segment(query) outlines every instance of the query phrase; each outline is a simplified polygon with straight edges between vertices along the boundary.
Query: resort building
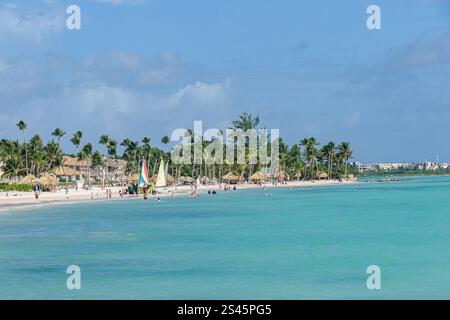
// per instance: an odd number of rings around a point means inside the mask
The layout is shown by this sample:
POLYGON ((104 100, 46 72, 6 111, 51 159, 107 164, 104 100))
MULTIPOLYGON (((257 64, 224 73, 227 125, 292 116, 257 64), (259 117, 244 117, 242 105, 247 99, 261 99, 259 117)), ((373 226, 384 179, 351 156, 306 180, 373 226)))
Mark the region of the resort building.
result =
POLYGON ((417 165, 410 163, 386 163, 382 164, 379 164, 377 165, 379 170, 387 171, 394 170, 410 168, 413 168, 417 165))
POLYGON ((91 168, 90 173, 90 177, 96 181, 115 182, 125 183, 129 180, 127 174, 126 175, 127 162, 123 160, 119 159, 112 159, 107 156, 103 157, 104 166, 96 168, 91 168))
POLYGON ((61 168, 57 170, 56 174, 60 177, 68 177, 68 181, 79 181, 83 179, 88 179, 92 181, 97 181, 121 183, 127 181, 126 169, 127 165, 126 161, 118 159, 112 159, 105 156, 103 159, 104 165, 100 167, 93 168, 90 160, 84 160, 82 161, 77 158, 68 156, 63 156, 63 164, 61 168))
POLYGON ((87 160, 82 161, 77 158, 68 156, 63 156, 62 169, 62 170, 71 174, 71 181, 77 181, 81 180, 82 176, 87 176, 90 168, 91 162, 87 160))
POLYGON ((353 164, 357 171, 359 172, 374 171, 378 169, 378 166, 375 164, 367 164, 359 162, 356 162, 353 164))

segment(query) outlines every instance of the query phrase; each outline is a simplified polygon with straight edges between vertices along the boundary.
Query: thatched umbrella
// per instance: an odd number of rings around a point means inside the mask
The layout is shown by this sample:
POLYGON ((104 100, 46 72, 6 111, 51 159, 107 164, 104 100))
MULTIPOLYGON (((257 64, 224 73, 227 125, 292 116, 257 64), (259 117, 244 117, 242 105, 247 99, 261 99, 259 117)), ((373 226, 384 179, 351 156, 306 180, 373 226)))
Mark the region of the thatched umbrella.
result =
POLYGON ((254 173, 250 178, 249 177, 250 181, 254 182, 258 182, 267 180, 267 176, 264 174, 260 172, 258 172, 254 173))
POLYGON ((180 184, 189 185, 193 184, 194 181, 192 177, 188 176, 180 176, 178 180, 179 185, 180 184))
POLYGON ((40 178, 44 181, 42 182, 44 185, 51 186, 57 186, 59 183, 57 179, 53 176, 49 174, 46 174, 40 178))
POLYGON ((228 172, 227 174, 222 177, 222 180, 228 183, 238 183, 240 180, 240 176, 238 175, 234 172, 228 172))
POLYGON ((69 167, 59 167, 53 172, 57 177, 66 176, 76 176, 80 175, 80 172, 69 167))
POLYGON ((277 172, 274 176, 275 179, 281 181, 285 181, 289 180, 289 175, 286 173, 282 171, 278 171, 280 172, 277 172))
POLYGON ((204 184, 209 184, 211 181, 211 179, 209 178, 210 177, 204 176, 201 178, 201 182, 204 184))
POLYGON ((328 178, 328 174, 324 172, 319 172, 321 173, 317 173, 316 177, 319 179, 326 179, 328 178))
POLYGON ((131 175, 130 176, 130 182, 138 182, 140 178, 140 175, 138 174, 133 174, 131 175))
POLYGON ((19 183, 20 184, 27 184, 31 185, 35 183, 39 183, 37 182, 35 182, 37 178, 34 175, 30 174, 20 180, 19 183))

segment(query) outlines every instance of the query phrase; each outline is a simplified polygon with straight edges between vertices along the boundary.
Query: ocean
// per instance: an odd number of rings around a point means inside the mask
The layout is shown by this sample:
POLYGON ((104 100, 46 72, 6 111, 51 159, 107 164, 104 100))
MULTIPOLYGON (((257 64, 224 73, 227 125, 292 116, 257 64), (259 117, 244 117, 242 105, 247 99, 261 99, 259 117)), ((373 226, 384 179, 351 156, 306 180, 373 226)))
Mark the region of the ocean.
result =
POLYGON ((450 299, 450 177, 409 177, 400 182, 386 183, 379 182, 297 189, 237 190, 210 195, 204 194, 194 200, 183 197, 164 199, 160 203, 143 200, 92 202, 34 208, 0 213, 0 299, 7 299, 450 299), (68 290, 66 269, 72 265, 80 266, 81 290, 68 290), (366 284, 368 276, 367 267, 373 265, 380 266, 381 290, 369 290, 366 284))

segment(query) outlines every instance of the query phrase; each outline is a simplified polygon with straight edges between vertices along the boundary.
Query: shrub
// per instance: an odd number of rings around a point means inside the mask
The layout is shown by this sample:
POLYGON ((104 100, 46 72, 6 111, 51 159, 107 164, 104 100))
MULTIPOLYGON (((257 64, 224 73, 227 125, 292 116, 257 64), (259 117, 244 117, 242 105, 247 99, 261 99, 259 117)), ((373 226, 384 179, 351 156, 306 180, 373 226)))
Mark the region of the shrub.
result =
POLYGON ((13 191, 24 192, 29 192, 33 191, 33 186, 28 184, 16 184, 0 183, 0 191, 5 192, 13 191))

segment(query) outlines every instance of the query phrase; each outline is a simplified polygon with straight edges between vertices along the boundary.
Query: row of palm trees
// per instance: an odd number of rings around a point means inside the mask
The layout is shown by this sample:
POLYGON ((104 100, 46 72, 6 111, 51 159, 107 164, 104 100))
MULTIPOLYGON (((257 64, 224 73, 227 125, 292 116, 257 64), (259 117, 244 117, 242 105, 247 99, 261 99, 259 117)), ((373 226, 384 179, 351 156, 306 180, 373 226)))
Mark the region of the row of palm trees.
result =
MULTIPOLYGON (((152 146, 150 137, 145 137, 139 141, 127 138, 119 143, 108 135, 104 134, 99 137, 98 144, 104 147, 103 153, 94 149, 92 143, 84 143, 84 136, 82 131, 77 131, 72 134, 70 141, 75 147, 78 159, 92 164, 87 169, 100 167, 104 165, 104 154, 113 159, 124 159, 127 164, 127 173, 132 174, 138 173, 141 159, 146 159, 148 168, 152 175, 156 173, 161 159, 165 160, 169 167, 169 171, 176 179, 182 176, 189 176, 193 177, 204 176, 218 181, 222 175, 229 171, 233 171, 240 175, 245 180, 265 166, 260 163, 252 164, 248 161, 249 153, 247 140, 245 147, 245 163, 241 164, 229 163, 225 159, 223 164, 215 164, 209 165, 204 162, 200 164, 176 164, 171 162, 168 146, 170 141, 168 136, 162 137, 161 142, 165 150, 152 146), (118 153, 119 145, 123 150, 122 155, 118 153)), ((326 174, 328 178, 336 178, 347 177, 349 173, 349 161, 352 157, 352 151, 349 142, 336 143, 330 142, 321 147, 316 137, 302 139, 290 147, 279 137, 279 153, 281 170, 296 179, 311 180, 316 179, 322 174, 326 174)), ((39 176, 44 173, 52 171, 62 165, 64 152, 61 147, 61 139, 66 136, 66 132, 61 128, 57 128, 51 133, 52 139, 45 144, 39 135, 34 135, 28 142, 26 134, 27 124, 22 121, 16 124, 22 135, 22 142, 4 139, 0 140, 0 162, 4 173, 3 178, 7 178, 12 180, 28 174, 39 176)), ((256 129, 260 123, 260 118, 244 112, 233 123, 233 128, 245 130, 256 129)), ((202 141, 204 148, 212 141, 202 141)))

